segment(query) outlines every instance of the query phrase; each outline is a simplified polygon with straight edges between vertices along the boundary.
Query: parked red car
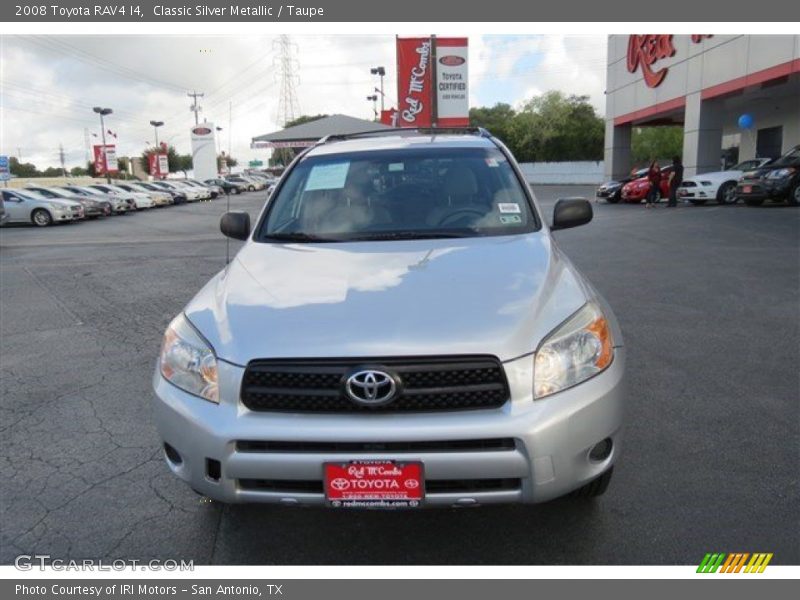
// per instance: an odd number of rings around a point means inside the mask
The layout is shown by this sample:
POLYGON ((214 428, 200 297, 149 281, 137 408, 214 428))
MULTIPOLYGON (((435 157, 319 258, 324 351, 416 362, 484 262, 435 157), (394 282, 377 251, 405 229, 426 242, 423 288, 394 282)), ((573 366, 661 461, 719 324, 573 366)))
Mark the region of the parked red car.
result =
MULTIPOLYGON (((631 181, 623 186, 621 193, 622 202, 639 203, 646 198, 651 185, 646 175, 645 176, 631 181)), ((661 169, 660 194, 660 198, 669 198, 669 176, 673 169, 673 165, 669 165, 661 169)))

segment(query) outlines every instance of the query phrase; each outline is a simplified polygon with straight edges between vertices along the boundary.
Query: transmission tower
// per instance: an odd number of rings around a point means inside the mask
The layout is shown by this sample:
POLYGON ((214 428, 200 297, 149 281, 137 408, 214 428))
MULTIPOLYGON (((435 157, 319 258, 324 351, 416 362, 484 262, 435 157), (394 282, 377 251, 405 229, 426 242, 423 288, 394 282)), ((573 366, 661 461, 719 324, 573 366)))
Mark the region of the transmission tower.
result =
POLYGON ((277 55, 275 59, 276 73, 280 85, 279 98, 276 120, 280 125, 285 127, 287 123, 295 119, 299 114, 300 110, 295 87, 299 84, 299 79, 296 74, 299 69, 299 63, 296 57, 297 51, 297 46, 293 44, 288 35, 280 35, 273 45, 277 55))

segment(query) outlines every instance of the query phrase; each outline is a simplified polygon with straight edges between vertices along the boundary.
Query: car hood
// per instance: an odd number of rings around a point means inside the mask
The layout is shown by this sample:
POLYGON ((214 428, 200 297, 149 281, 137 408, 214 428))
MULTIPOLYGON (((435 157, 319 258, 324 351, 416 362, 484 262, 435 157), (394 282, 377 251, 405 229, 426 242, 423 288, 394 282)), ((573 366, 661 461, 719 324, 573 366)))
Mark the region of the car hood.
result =
POLYGON ((213 347, 220 358, 243 366, 255 358, 362 357, 401 355, 493 354, 504 361, 533 351, 546 334, 582 306, 592 294, 589 287, 544 231, 526 235, 461 239, 321 244, 269 244, 249 242, 226 269, 215 276, 184 309, 188 318, 213 347))
POLYGON ((623 182, 619 181, 612 180, 601 184, 599 187, 603 189, 606 189, 612 187, 617 187, 623 185, 623 182))

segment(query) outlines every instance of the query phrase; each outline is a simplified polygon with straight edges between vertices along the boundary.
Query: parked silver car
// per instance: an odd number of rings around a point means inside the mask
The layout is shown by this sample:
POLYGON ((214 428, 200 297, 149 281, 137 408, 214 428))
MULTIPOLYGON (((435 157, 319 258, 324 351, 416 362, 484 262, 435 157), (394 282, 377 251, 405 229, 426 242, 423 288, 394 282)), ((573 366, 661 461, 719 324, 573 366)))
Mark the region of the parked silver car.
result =
POLYGON ((625 352, 619 327, 609 306, 559 249, 552 232, 590 222, 593 209, 586 199, 559 199, 549 228, 514 159, 504 145, 481 129, 456 133, 402 131, 327 140, 304 153, 287 172, 251 230, 247 212, 225 213, 220 224, 223 234, 246 242, 229 266, 212 278, 167 328, 154 376, 155 416, 168 468, 197 491, 219 501, 385 508, 543 502, 569 493, 589 497, 604 493, 620 450, 625 352))
POLYGON ((3 189, 2 194, 4 207, 7 215, 6 223, 29 223, 42 227, 51 225, 55 223, 64 223, 82 219, 84 215, 84 209, 80 203, 64 199, 47 198, 33 191, 14 189, 3 189))
POLYGON ((71 185, 67 185, 62 187, 71 192, 81 196, 96 200, 102 200, 110 203, 114 214, 126 214, 136 210, 135 201, 131 198, 126 198, 122 196, 103 192, 90 186, 71 185))

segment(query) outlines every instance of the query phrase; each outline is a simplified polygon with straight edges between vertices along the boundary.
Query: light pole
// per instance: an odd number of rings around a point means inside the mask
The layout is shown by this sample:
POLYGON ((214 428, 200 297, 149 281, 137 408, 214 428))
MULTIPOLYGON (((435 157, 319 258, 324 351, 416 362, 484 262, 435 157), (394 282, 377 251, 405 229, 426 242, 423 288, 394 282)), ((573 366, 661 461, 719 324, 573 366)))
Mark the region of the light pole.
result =
POLYGON ((381 112, 383 112, 385 107, 384 106, 384 77, 386 73, 384 66, 378 66, 380 67, 371 68, 371 74, 380 76, 380 84, 381 108, 381 112))
POLYGON ((155 143, 156 149, 159 145, 158 138, 157 128, 164 125, 164 122, 162 121, 151 120, 150 123, 154 128, 155 136, 155 143))
POLYGON ((374 95, 367 96, 366 99, 373 102, 373 110, 375 118, 376 120, 378 116, 377 106, 377 102, 378 98, 377 94, 372 94, 374 95))
POLYGON ((106 176, 107 183, 111 184, 111 179, 108 170, 106 140, 105 135, 104 116, 112 114, 113 110, 109 108, 96 107, 92 108, 94 112, 100 115, 101 129, 103 148, 103 164, 106 176))

